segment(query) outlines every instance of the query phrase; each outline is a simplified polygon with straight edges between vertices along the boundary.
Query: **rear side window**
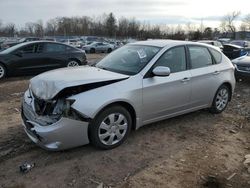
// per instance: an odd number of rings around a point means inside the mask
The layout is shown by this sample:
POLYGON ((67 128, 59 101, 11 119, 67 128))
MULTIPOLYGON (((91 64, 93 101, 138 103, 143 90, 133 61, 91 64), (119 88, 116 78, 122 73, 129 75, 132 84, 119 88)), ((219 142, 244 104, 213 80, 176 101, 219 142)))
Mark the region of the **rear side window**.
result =
POLYGON ((47 52, 65 52, 66 48, 65 45, 58 44, 48 43, 45 45, 45 47, 44 51, 47 52))
POLYGON ((222 57, 221 53, 211 48, 209 49, 212 55, 213 56, 216 63, 217 64, 219 64, 221 62, 222 58, 222 57))
POLYGON ((207 48, 198 46, 189 46, 188 48, 189 50, 191 63, 191 67, 194 69, 196 68, 200 68, 208 66, 213 64, 212 58, 207 48))

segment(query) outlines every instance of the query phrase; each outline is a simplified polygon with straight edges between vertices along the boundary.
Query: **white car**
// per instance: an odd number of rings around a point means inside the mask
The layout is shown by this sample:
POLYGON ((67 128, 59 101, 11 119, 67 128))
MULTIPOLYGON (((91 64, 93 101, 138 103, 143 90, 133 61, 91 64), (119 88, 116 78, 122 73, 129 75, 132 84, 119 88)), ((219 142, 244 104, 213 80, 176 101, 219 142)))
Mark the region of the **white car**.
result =
POLYGON ((103 53, 108 53, 112 52, 115 48, 114 45, 108 44, 110 43, 102 42, 94 42, 88 45, 83 46, 82 49, 85 50, 86 53, 98 53, 96 52, 103 53))
POLYGON ((135 130, 142 126, 168 118, 202 109, 209 108, 212 113, 220 113, 226 108, 235 88, 234 66, 226 56, 212 46, 193 42, 164 40, 151 40, 138 42, 123 46, 105 57, 94 67, 86 66, 74 68, 59 69, 41 74, 31 79, 29 88, 25 93, 22 105, 22 117, 25 131, 32 141, 49 150, 62 150, 90 143, 101 149, 111 149, 120 145, 126 140, 131 130, 135 130))

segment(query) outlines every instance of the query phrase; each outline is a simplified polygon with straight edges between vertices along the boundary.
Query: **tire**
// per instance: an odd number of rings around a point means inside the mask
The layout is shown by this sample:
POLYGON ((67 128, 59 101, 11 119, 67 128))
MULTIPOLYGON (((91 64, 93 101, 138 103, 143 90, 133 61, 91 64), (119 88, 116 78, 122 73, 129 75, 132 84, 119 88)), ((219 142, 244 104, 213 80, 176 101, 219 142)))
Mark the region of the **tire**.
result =
POLYGON ((6 77, 6 73, 7 71, 4 65, 0 63, 0 80, 6 77))
POLYGON ((93 48, 91 48, 90 51, 90 53, 95 53, 95 49, 93 48))
POLYGON ((98 114, 90 124, 89 127, 89 135, 91 144, 100 149, 112 149, 120 145, 125 141, 131 130, 132 125, 132 121, 130 113, 123 107, 121 106, 112 106, 110 107, 105 109, 98 114))
POLYGON ((76 67, 80 65, 78 61, 74 60, 69 60, 68 64, 67 62, 67 67, 76 67))
POLYGON ((210 112, 214 114, 218 114, 224 111, 226 108, 228 104, 230 98, 231 92, 228 86, 224 85, 220 86, 215 95, 213 101, 211 109, 210 107, 210 112))
POLYGON ((112 49, 110 47, 107 51, 107 53, 111 53, 112 51, 112 49))

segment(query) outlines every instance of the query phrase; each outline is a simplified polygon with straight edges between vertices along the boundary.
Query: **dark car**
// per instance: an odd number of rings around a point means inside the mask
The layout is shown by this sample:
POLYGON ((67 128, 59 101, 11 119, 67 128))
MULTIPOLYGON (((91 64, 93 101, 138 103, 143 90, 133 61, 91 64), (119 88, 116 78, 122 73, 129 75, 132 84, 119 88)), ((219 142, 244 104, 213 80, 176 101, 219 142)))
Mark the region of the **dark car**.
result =
POLYGON ((245 48, 249 48, 250 46, 250 42, 249 41, 239 40, 234 40, 229 43, 240 46, 245 48))
POLYGON ((232 44, 224 44, 223 47, 223 52, 229 59, 233 59, 246 55, 247 53, 246 51, 243 47, 232 44))
POLYGON ((0 53, 0 79, 6 76, 15 75, 26 75, 35 74, 54 69, 62 67, 66 67, 84 65, 87 63, 85 51, 61 43, 44 41, 37 41, 35 42, 28 42, 19 44, 9 48, 1 52, 0 53))
POLYGON ((232 62, 235 66, 236 70, 235 68, 235 77, 238 78, 246 77, 250 78, 250 56, 249 54, 235 59, 233 60, 232 61, 232 62))
POLYGON ((21 43, 35 41, 37 41, 41 39, 37 37, 25 37, 27 38, 22 38, 19 40, 15 42, 5 42, 1 44, 1 49, 6 49, 10 47, 14 46, 21 43))
POLYGON ((201 41, 196 41, 198 42, 212 45, 216 47, 218 49, 222 51, 223 50, 223 46, 221 42, 220 41, 210 40, 199 40, 201 41))

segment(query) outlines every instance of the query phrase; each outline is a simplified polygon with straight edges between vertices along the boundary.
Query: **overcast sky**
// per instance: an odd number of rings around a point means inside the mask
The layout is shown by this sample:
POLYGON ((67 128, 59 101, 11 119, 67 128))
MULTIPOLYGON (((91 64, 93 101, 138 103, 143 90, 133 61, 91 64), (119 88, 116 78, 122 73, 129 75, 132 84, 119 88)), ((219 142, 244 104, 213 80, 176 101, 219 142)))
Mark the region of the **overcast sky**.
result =
POLYGON ((236 0, 232 1, 226 0, 0 0, 0 19, 5 23, 11 22, 16 24, 20 27, 26 22, 36 21, 42 19, 44 22, 51 18, 54 18, 58 16, 81 16, 85 15, 90 16, 97 16, 106 13, 113 12, 117 18, 122 16, 130 18, 130 17, 134 17, 138 20, 143 21, 148 21, 154 24, 183 24, 188 22, 199 23, 203 20, 203 25, 215 27, 219 24, 222 16, 232 11, 240 11, 243 16, 250 13, 250 0, 236 0))

